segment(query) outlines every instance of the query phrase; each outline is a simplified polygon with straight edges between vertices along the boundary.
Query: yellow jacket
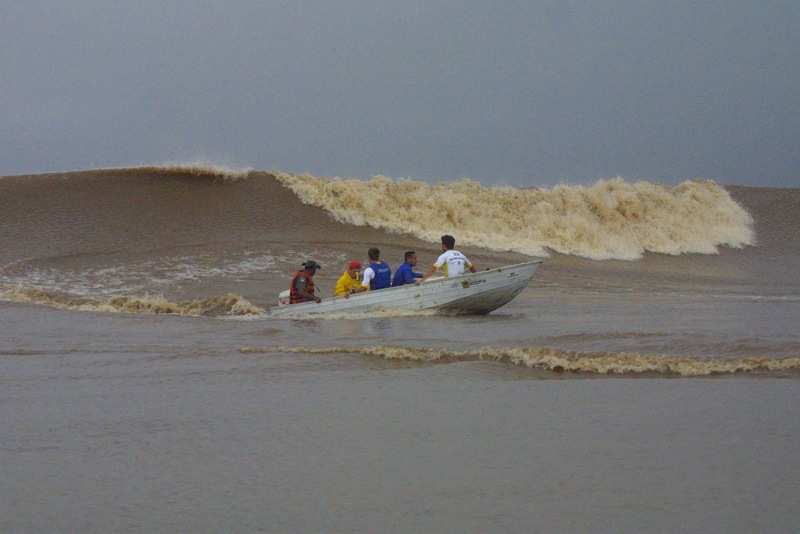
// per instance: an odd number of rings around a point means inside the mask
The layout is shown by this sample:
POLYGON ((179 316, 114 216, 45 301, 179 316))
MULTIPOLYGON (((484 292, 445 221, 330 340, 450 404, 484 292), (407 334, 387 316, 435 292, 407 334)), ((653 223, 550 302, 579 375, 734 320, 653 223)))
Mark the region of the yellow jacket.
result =
POLYGON ((360 273, 355 280, 350 276, 349 271, 346 270, 336 283, 335 296, 342 296, 350 291, 354 288, 360 285, 360 273))

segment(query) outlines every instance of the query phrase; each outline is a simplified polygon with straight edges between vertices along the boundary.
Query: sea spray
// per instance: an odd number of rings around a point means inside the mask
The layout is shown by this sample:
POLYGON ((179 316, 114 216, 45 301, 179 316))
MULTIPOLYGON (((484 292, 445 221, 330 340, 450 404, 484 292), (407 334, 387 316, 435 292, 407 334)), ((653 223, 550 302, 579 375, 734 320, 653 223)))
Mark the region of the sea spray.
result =
POLYGON ((295 193, 304 203, 324 208, 338 221, 358 225, 367 225, 398 233, 407 233, 435 243, 444 232, 456 235, 460 244, 546 257, 548 250, 599 260, 613 259, 634 260, 649 252, 676 255, 687 253, 716 254, 719 246, 739 248, 755 243, 752 216, 733 200, 724 188, 709 180, 693 180, 671 187, 644 182, 628 183, 619 178, 599 181, 592 186, 557 186, 551 189, 496 187, 487 187, 470 180, 432 185, 408 180, 392 180, 381 175, 367 181, 275 173, 276 178, 295 193))

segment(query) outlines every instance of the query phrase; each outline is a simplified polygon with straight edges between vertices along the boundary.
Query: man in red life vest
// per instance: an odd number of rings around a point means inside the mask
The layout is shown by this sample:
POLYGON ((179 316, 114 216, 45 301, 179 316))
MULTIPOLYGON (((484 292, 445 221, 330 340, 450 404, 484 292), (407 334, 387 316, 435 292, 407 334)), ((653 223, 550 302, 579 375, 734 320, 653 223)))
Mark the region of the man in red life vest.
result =
POLYGON ((317 270, 322 266, 313 260, 309 260, 301 265, 305 268, 297 272, 292 279, 290 283, 290 304, 294 304, 312 300, 317 303, 321 303, 321 298, 315 295, 315 289, 313 281, 313 276, 317 270))

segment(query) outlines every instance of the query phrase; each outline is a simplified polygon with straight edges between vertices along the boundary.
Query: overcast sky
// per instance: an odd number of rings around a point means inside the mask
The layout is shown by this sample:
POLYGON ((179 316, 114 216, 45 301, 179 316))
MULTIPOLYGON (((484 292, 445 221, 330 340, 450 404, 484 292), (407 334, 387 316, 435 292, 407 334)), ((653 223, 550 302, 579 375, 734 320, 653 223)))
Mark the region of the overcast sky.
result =
POLYGON ((436 2, 234 1, 0 1, 0 175, 184 162, 367 179, 376 174, 434 182, 469 178, 483 183, 521 186, 589 183, 612 177, 672 184, 691 178, 710 178, 722 184, 800 187, 800 3, 796 1, 614 1, 436 2))

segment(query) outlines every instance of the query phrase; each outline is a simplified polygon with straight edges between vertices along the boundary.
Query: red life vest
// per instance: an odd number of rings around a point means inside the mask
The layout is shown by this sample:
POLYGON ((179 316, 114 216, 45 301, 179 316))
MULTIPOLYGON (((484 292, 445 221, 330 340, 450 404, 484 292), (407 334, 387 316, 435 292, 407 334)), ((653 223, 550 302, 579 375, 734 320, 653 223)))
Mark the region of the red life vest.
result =
POLYGON ((294 304, 304 302, 311 300, 299 294, 296 287, 296 280, 301 274, 306 276, 308 280, 308 284, 305 290, 313 295, 315 290, 313 279, 304 269, 295 274, 290 283, 290 304, 294 304))

